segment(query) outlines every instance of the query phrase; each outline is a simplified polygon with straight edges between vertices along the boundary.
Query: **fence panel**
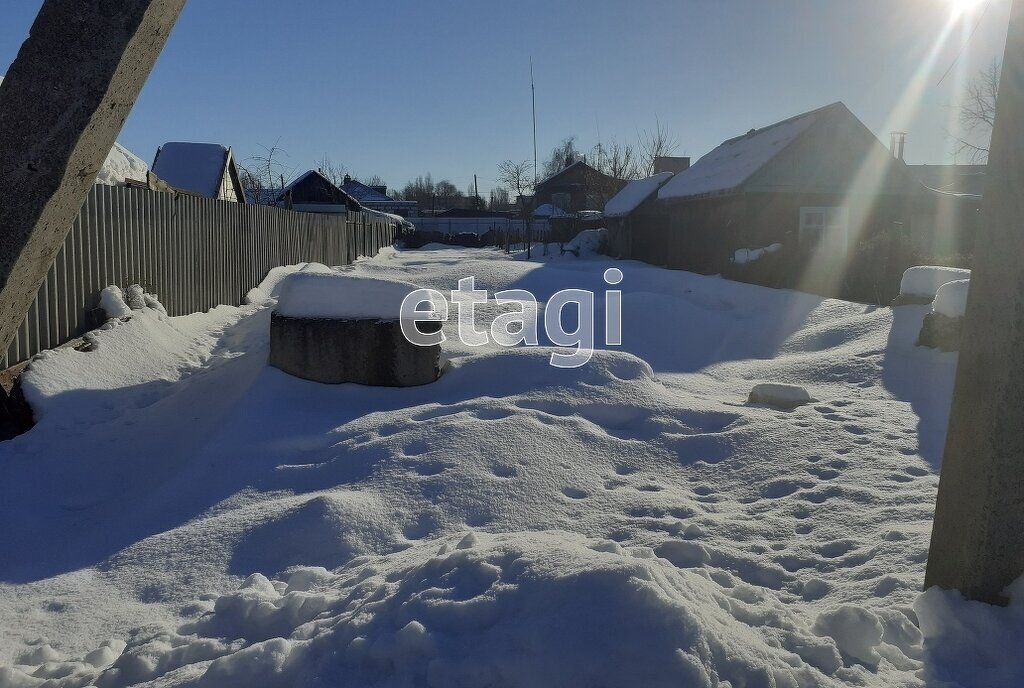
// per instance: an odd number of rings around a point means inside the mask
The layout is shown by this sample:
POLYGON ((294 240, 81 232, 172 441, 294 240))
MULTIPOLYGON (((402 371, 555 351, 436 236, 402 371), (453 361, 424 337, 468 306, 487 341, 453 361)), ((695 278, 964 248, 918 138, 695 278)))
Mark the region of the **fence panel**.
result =
POLYGON ((90 192, 1 363, 6 368, 81 335, 103 323, 105 316, 99 308, 99 292, 110 284, 124 288, 137 283, 158 296, 170 315, 182 315, 222 304, 240 305, 247 292, 259 284, 272 267, 301 262, 319 262, 331 265, 346 265, 361 255, 372 255, 395 240, 400 227, 393 221, 363 212, 334 215, 322 215, 127 188, 96 185, 90 192))

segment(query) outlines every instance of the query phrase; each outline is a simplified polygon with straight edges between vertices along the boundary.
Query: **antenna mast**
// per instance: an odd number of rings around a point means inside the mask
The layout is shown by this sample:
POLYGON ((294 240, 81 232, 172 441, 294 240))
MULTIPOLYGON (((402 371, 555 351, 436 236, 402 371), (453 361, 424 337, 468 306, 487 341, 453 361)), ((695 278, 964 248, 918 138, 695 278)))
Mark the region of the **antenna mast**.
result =
POLYGON ((531 86, 533 123, 533 139, 534 161, 534 182, 536 186, 538 179, 537 148, 536 127, 536 104, 535 93, 534 74, 532 56, 530 58, 531 86))

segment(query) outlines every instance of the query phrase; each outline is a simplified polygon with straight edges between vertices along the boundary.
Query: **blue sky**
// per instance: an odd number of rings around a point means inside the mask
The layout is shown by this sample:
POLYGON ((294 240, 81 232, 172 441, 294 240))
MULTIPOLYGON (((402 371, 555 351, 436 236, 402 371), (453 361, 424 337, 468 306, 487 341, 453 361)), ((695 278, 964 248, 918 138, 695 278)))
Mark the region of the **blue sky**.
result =
MULTIPOLYGON (((538 143, 541 158, 564 137, 574 134, 585 149, 599 140, 631 143, 658 119, 681 142, 677 153, 700 157, 725 138, 842 99, 885 143, 890 129, 908 130, 907 161, 936 164, 953 161, 947 133, 964 79, 1002 54, 1010 0, 993 0, 952 72, 938 85, 980 14, 963 15, 929 71, 920 69, 950 19, 951 0, 595 0, 565 2, 464 0, 342 3, 330 0, 287 3, 258 0, 190 0, 118 140, 150 162, 159 143, 171 140, 201 140, 231 144, 242 161, 275 142, 288 153, 287 164, 301 173, 326 154, 359 176, 381 175, 393 188, 426 171, 465 189, 478 173, 482 193, 493 186, 498 161, 532 157, 528 58, 534 58, 537 89, 538 143), (915 112, 889 116, 917 76, 923 85, 915 112)), ((0 74, 12 62, 41 2, 37 0, 7 0, 0 25, 0 74)))

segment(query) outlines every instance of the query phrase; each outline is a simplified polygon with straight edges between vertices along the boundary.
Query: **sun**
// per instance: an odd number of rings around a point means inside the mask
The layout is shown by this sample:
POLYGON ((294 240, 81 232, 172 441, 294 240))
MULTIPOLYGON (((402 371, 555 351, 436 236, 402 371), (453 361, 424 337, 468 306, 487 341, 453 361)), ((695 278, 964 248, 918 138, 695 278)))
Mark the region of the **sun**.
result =
POLYGON ((946 0, 947 4, 949 5, 951 14, 957 18, 974 11, 981 4, 983 0, 946 0))

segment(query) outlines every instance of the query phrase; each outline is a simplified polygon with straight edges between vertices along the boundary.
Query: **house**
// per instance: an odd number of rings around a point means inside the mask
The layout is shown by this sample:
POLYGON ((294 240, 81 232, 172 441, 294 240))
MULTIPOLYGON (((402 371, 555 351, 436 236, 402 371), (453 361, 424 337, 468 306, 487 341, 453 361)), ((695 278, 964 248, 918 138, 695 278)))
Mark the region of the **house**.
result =
POLYGON ((947 262, 965 259, 973 253, 975 237, 980 227, 981 217, 981 204, 988 165, 909 165, 912 176, 920 183, 919 192, 915 200, 910 235, 915 248, 920 255, 947 262))
POLYGON ((827 273, 839 264, 842 268, 855 247, 882 232, 902 231, 909 213, 909 196, 914 186, 907 169, 844 104, 838 102, 726 140, 687 169, 675 175, 658 190, 658 198, 666 223, 663 243, 633 248, 633 258, 706 273, 720 272, 738 249, 764 247, 778 243, 790 252, 801 253, 827 273))
POLYGON ((626 181, 603 174, 582 160, 575 162, 540 182, 536 186, 533 200, 535 207, 540 208, 549 204, 563 212, 570 214, 585 210, 601 210, 607 201, 626 185, 626 181))
POLYGON ((218 144, 186 142, 168 142, 158 148, 152 167, 153 173, 176 190, 217 200, 245 203, 246 197, 231 148, 218 144))
POLYGON ((609 200, 604 209, 604 220, 609 233, 609 250, 612 257, 627 258, 633 255, 633 242, 637 242, 637 252, 646 255, 655 253, 659 241, 663 239, 665 229, 664 216, 657 201, 657 191, 674 176, 674 171, 661 171, 649 177, 631 181, 609 200), (652 243, 649 247, 642 247, 643 242, 652 243))
POLYGON ((364 209, 358 201, 332 182, 320 170, 309 170, 281 190, 273 200, 273 204, 301 212, 336 214, 344 214, 350 211, 359 211, 364 209))
POLYGON ((387 195, 387 187, 383 185, 366 185, 354 179, 349 175, 345 175, 343 183, 340 188, 366 208, 404 217, 416 217, 418 206, 417 201, 402 201, 396 200, 387 195))

